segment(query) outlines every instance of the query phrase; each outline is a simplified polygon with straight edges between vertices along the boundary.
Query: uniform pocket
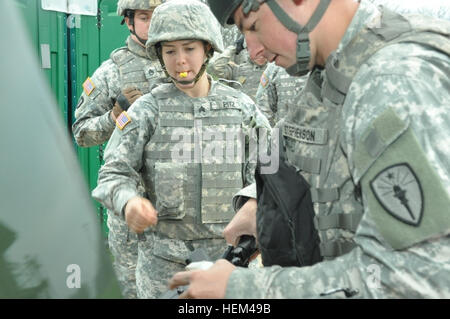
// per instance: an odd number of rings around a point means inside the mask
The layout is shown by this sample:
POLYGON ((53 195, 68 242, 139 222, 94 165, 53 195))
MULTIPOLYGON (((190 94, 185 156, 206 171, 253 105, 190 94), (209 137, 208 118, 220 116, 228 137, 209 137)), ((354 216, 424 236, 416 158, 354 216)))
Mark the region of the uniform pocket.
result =
POLYGON ((171 219, 180 220, 185 216, 184 201, 184 191, 186 176, 186 164, 174 163, 155 163, 155 184, 156 204, 156 208, 158 211, 158 218, 162 220, 165 219, 171 219))

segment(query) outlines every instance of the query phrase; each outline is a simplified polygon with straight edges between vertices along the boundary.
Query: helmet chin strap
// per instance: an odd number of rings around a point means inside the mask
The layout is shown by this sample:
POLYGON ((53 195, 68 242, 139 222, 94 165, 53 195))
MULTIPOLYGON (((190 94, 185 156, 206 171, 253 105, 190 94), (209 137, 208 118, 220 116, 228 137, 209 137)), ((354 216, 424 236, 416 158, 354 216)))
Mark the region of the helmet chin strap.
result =
POLYGON ((169 77, 174 83, 178 83, 183 85, 187 85, 192 83, 196 84, 205 71, 208 64, 211 56, 212 56, 212 52, 207 52, 207 57, 196 76, 191 80, 179 80, 173 77, 168 73, 162 58, 161 47, 160 47, 156 50, 157 52, 157 56, 164 71, 167 77, 169 77))
MULTIPOLYGON (((147 41, 138 36, 136 32, 135 33, 134 15, 134 11, 129 17, 128 15, 129 20, 129 24, 132 26, 132 30, 130 30, 130 33, 134 35, 141 44, 145 47, 147 41)), ((125 21, 125 18, 124 18, 121 23, 122 25, 125 21)))
MULTIPOLYGON (((144 47, 145 47, 147 41, 139 37, 134 30, 131 31, 130 29, 130 34, 131 32, 144 47)), ((133 30, 134 28, 134 23, 133 25, 133 30)))
MULTIPOLYGON (((311 17, 305 26, 299 24, 288 16, 284 10, 280 7, 276 1, 272 0, 267 0, 266 3, 280 22, 289 30, 297 34, 298 35, 297 39, 296 58, 297 62, 286 69, 287 73, 292 76, 301 76, 307 74, 309 71, 309 65, 311 56, 310 49, 309 33, 314 29, 321 19, 332 0, 320 0, 319 4, 311 17)), ((257 0, 243 0, 243 12, 246 16, 251 10, 255 11, 259 9, 260 2, 257 0)))
POLYGON ((170 76, 171 79, 176 83, 182 84, 183 85, 187 85, 193 83, 197 83, 201 76, 202 76, 206 69, 206 67, 209 61, 209 56, 202 65, 199 71, 195 77, 191 80, 179 80, 175 78, 170 76))

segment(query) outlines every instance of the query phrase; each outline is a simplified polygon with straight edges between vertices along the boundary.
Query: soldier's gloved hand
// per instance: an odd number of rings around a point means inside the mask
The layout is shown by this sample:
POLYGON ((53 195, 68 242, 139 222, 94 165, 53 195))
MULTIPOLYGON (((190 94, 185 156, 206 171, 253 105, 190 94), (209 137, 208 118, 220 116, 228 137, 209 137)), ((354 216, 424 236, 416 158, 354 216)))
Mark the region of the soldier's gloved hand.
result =
POLYGON ((139 89, 135 88, 127 88, 123 90, 122 93, 127 99, 131 106, 139 97, 141 97, 143 94, 139 89))
POLYGON ((127 110, 129 106, 133 104, 137 99, 143 95, 141 91, 139 89, 135 88, 127 88, 122 91, 121 95, 125 98, 125 102, 124 100, 118 98, 116 102, 113 107, 111 114, 111 118, 112 118, 114 122, 118 116, 125 110, 127 110))
POLYGON ((125 207, 125 219, 128 225, 131 230, 138 234, 142 233, 147 227, 157 224, 157 215, 158 213, 151 203, 148 199, 141 197, 137 196, 130 199, 127 203, 125 207))

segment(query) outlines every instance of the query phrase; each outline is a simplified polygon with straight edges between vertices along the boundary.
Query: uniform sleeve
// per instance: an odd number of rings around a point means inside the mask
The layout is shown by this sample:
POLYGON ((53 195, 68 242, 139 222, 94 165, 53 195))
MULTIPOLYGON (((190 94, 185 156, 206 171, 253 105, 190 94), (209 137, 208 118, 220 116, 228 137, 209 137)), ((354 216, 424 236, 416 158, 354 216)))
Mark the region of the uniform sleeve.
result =
POLYGON ((259 109, 269 121, 269 122, 272 127, 276 125, 277 119, 277 96, 276 87, 273 81, 273 72, 269 69, 273 69, 270 64, 262 74, 260 79, 260 83, 256 95, 256 102, 259 109))
POLYGON ((374 58, 370 64, 362 67, 352 83, 344 106, 342 146, 346 151, 354 181, 361 185, 364 209, 364 214, 354 237, 357 246, 348 254, 308 267, 271 267, 254 270, 240 269, 234 270, 229 279, 226 294, 226 298, 317 298, 321 297, 394 298, 448 298, 450 294, 450 221, 448 214, 450 188, 449 177, 450 141, 448 103, 450 62, 448 57, 414 47, 392 47, 391 55, 386 51, 383 59, 374 58), (412 52, 419 52, 414 56, 399 62, 398 55, 405 56, 412 52))
POLYGON ((263 154, 267 155, 268 142, 271 135, 271 128, 267 119, 256 106, 256 105, 247 95, 243 94, 241 101, 243 104, 243 130, 245 135, 249 137, 246 141, 246 153, 248 156, 244 165, 244 183, 245 187, 233 196, 233 206, 236 212, 249 198, 256 198, 256 188, 254 175, 256 166, 257 152, 260 147, 264 148, 263 154))
POLYGON ((140 173, 143 163, 143 154, 145 146, 152 136, 155 126, 156 121, 155 116, 157 109, 153 101, 150 101, 150 93, 136 100, 126 113, 130 121, 122 130, 116 127, 105 151, 105 163, 99 171, 97 187, 92 191, 92 197, 117 214, 121 214, 126 203, 133 197, 139 195, 138 186, 141 180, 140 173))
POLYGON ((221 78, 229 80, 233 80, 233 70, 235 67, 234 59, 235 59, 235 46, 231 46, 227 48, 220 54, 215 54, 208 65, 207 70, 209 74, 216 78, 221 78))
POLYGON ((78 145, 85 147, 95 146, 106 142, 110 137, 114 129, 115 125, 113 121, 110 117, 110 112, 115 102, 114 98, 120 91, 120 87, 118 82, 119 76, 118 70, 112 60, 106 61, 96 70, 91 79, 92 83, 85 82, 87 89, 83 89, 75 113, 76 120, 72 127, 73 134, 78 145))

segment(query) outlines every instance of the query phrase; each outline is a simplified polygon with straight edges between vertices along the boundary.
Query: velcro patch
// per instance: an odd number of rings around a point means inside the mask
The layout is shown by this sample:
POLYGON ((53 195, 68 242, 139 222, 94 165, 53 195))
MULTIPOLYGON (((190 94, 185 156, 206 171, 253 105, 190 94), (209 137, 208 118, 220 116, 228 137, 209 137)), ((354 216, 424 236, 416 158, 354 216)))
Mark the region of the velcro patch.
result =
MULTIPOLYGON (((427 156, 420 145, 411 128, 407 128, 399 137, 397 132, 392 132, 397 138, 384 148, 361 179, 361 187, 366 196, 366 204, 369 209, 369 215, 375 222, 380 233, 393 249, 404 249, 431 238, 450 233, 450 218, 448 218, 448 207, 450 207, 450 197, 443 185, 441 179, 431 165, 427 156)), ((381 115, 376 121, 384 121, 373 126, 377 128, 377 135, 387 131, 391 122, 381 115)), ((392 117, 397 117, 395 113, 386 113, 392 117)), ((384 140, 393 140, 389 137, 384 140)), ((397 118, 396 121, 402 121, 397 118)))
POLYGON ((301 142, 313 144, 318 144, 322 145, 327 143, 328 139, 328 132, 326 129, 311 127, 306 127, 300 126, 290 123, 285 123, 282 127, 282 132, 284 136, 292 138, 301 142))
POLYGON ((85 81, 82 86, 83 86, 84 91, 88 96, 94 91, 95 87, 95 86, 92 80, 91 80, 89 76, 85 81))
POLYGON ((124 127, 130 123, 131 123, 131 119, 130 118, 126 112, 127 111, 124 111, 117 117, 116 122, 117 127, 121 130, 123 130, 124 127))

